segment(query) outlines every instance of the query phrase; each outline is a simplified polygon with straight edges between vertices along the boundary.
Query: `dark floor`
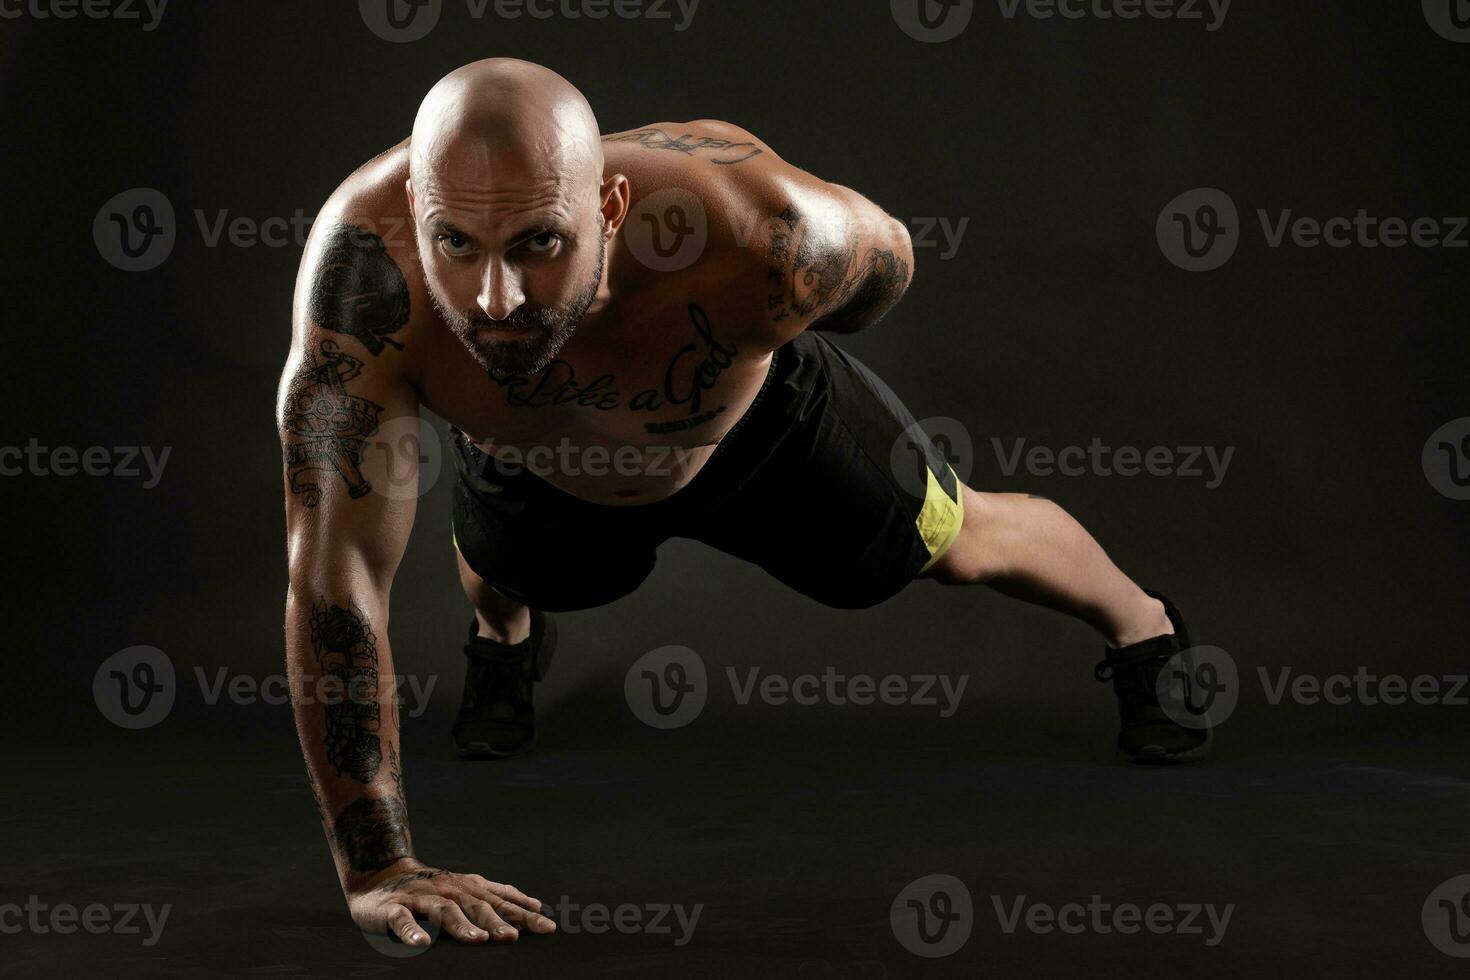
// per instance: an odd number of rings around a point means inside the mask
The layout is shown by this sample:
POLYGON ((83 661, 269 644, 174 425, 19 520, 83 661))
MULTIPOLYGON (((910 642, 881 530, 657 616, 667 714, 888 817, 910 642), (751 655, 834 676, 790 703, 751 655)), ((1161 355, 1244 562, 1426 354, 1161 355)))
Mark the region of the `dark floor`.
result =
POLYGON ((1094 719, 987 715, 982 701, 966 719, 918 721, 894 712, 878 717, 717 716, 678 732, 656 732, 633 721, 614 689, 571 691, 547 709, 540 750, 519 760, 471 765, 454 759, 435 713, 406 722, 408 796, 422 858, 513 883, 548 902, 703 905, 692 936, 569 932, 497 948, 440 944, 407 960, 371 947, 347 920, 281 707, 248 738, 200 729, 185 748, 160 728, 86 755, 84 745, 57 739, 12 754, 28 799, 4 817, 13 847, 4 892, 78 904, 127 901, 174 906, 155 945, 138 935, 3 935, 7 977, 360 977, 399 972, 438 976, 860 977, 1120 975, 1414 977, 1463 975, 1463 963, 1437 952, 1426 939, 1419 912, 1430 890, 1465 866, 1470 770, 1438 715, 1405 736, 1369 712, 1341 723, 1354 732, 1353 759, 1326 750, 1343 731, 1300 731, 1298 718, 1240 729, 1209 765, 1171 770, 1133 769, 1114 762, 1094 719), (1236 905, 1222 941, 1206 947, 1206 935, 1005 934, 991 900, 1086 904, 1094 894, 1111 903, 1236 905), (888 908, 905 884, 931 873, 957 876, 974 896, 974 932, 958 953, 922 960, 898 944, 888 908))

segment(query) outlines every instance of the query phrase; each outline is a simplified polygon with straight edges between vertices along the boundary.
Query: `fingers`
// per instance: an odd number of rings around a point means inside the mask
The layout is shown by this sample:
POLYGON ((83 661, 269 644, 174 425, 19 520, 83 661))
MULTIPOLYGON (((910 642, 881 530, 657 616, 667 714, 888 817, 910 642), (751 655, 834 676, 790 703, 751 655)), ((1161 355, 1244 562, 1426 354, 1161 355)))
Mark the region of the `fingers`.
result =
POLYGON ((556 925, 549 917, 522 907, 512 902, 500 898, 489 902, 502 918, 516 927, 528 929, 536 933, 547 934, 556 931, 556 925))
POLYGON ((403 905, 393 905, 388 909, 385 922, 387 930, 405 944, 413 946, 428 946, 432 940, 417 924, 412 912, 403 905))
POLYGON ((518 930, 499 914, 491 903, 477 898, 466 897, 461 903, 465 911, 474 921, 497 941, 515 941, 519 936, 518 930))
POLYGON ((434 896, 411 896, 405 900, 414 910, 438 923, 446 934, 462 942, 476 944, 487 942, 491 938, 491 934, 470 922, 456 901, 449 898, 434 896))
POLYGON ((519 928, 525 928, 537 933, 547 934, 557 931, 553 920, 541 913, 542 904, 539 900, 526 895, 512 886, 489 881, 478 875, 467 876, 476 886, 481 898, 485 899, 502 918, 519 928))

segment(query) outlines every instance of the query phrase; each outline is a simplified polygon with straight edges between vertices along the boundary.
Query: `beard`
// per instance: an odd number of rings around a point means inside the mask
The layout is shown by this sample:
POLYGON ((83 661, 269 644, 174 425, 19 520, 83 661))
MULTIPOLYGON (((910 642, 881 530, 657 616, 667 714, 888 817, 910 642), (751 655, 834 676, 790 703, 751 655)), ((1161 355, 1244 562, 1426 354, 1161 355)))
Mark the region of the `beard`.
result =
POLYGON ((599 235, 598 253, 595 271, 585 288, 567 305, 560 308, 525 303, 502 320, 493 320, 477 309, 465 313, 450 309, 430 284, 428 291, 434 307, 449 328, 485 370, 497 378, 532 375, 546 367, 570 338, 595 299, 601 284, 604 267, 606 243, 599 235), (525 336, 507 336, 510 330, 529 330, 525 336))

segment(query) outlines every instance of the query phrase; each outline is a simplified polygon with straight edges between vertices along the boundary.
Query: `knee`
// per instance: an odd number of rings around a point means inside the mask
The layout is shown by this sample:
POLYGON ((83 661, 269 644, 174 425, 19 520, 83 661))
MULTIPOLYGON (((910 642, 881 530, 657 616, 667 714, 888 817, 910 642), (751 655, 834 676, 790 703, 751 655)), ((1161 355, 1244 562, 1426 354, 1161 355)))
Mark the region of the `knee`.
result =
POLYGON ((964 516, 960 531, 950 546, 922 575, 945 585, 983 584, 1004 577, 1008 569, 1007 555, 1006 505, 1003 498, 1010 495, 979 492, 964 486, 964 516))

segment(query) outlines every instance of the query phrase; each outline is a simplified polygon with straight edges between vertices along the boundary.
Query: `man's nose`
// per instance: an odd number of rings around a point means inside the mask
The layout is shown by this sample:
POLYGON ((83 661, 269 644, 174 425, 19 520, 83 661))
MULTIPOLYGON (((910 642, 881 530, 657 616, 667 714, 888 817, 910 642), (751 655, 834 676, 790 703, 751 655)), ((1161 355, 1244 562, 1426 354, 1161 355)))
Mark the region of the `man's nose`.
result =
POLYGON ((482 279, 481 287, 477 296, 477 305, 492 320, 504 320, 526 301, 518 274, 504 263, 487 262, 482 279))

